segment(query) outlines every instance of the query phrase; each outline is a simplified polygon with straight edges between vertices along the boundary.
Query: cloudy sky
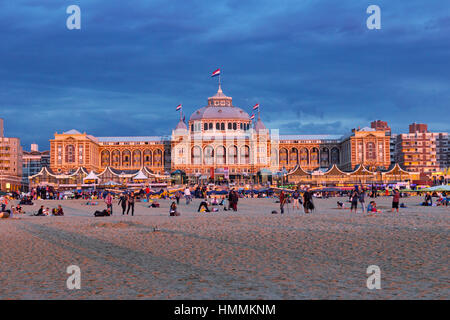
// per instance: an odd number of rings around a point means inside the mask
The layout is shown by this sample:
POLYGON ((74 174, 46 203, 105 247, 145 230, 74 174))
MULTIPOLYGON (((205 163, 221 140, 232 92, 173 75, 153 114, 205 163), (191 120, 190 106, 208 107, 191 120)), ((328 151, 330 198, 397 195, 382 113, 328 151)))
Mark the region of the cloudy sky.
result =
POLYGON ((234 104, 250 112, 251 106, 259 101, 263 120, 269 128, 279 128, 283 134, 344 134, 354 127, 368 125, 372 119, 387 120, 395 132, 406 132, 410 122, 427 122, 431 131, 449 131, 450 85, 450 2, 441 0, 371 1, 349 0, 225 0, 219 1, 197 0, 16 0, 0 2, 0 116, 5 119, 6 135, 20 137, 25 148, 35 141, 44 150, 54 133, 74 128, 97 136, 130 135, 168 135, 179 120, 175 108, 181 102, 188 119, 192 112, 206 104, 206 99, 217 91, 217 80, 209 76, 219 66, 223 71, 223 91, 234 99, 234 104), (73 3, 81 7, 81 30, 67 30, 66 25, 66 8, 73 3), (367 30, 367 7, 372 4, 381 6, 381 30, 367 30))

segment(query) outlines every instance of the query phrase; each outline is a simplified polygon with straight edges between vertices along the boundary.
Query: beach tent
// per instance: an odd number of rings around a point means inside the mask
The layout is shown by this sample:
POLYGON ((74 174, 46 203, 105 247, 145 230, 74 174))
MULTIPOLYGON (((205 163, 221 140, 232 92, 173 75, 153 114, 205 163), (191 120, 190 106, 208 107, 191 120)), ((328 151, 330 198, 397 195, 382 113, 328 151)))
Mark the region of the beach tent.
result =
POLYGON ((141 171, 143 170, 139 170, 139 171, 133 178, 134 181, 144 181, 148 180, 148 177, 141 171))

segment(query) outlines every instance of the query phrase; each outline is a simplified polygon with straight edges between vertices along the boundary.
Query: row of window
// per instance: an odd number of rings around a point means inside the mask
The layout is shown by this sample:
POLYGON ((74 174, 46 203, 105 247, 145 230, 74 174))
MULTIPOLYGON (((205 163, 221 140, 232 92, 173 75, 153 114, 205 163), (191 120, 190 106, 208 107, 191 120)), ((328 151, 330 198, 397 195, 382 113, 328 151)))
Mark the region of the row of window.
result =
POLYGON ((114 150, 111 152, 107 150, 103 150, 101 153, 101 165, 104 167, 108 166, 119 167, 141 167, 142 165, 147 166, 154 166, 158 167, 163 165, 163 150, 157 149, 152 152, 152 150, 145 150, 142 152, 139 150, 135 150, 132 152, 128 150, 121 151, 117 150, 114 150))
MULTIPOLYGON (((250 124, 248 123, 242 123, 228 122, 226 126, 224 122, 217 122, 216 121, 215 126, 213 122, 205 122, 203 125, 203 129, 204 131, 213 130, 215 127, 215 130, 225 131, 225 127, 228 130, 249 130, 250 128, 250 124)), ((191 124, 191 131, 201 131, 202 127, 200 123, 196 124, 191 124)))

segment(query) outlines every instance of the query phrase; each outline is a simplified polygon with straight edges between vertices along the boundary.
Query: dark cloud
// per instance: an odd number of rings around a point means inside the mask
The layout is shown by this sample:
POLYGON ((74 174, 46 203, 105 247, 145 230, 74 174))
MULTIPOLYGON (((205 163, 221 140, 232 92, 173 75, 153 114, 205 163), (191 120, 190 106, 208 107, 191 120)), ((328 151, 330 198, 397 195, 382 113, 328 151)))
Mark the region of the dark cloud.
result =
POLYGON ((265 0, 194 1, 140 0, 126 2, 119 0, 16 0, 0 2, 0 27, 2 38, 0 45, 0 117, 5 117, 7 134, 20 137, 26 146, 35 141, 46 148, 53 133, 74 128, 96 135, 168 135, 179 119, 173 107, 182 102, 188 117, 195 109, 205 105, 207 97, 215 93, 217 82, 209 77, 211 71, 220 66, 223 70, 223 86, 225 93, 233 96, 235 104, 247 110, 258 101, 261 105, 262 118, 268 127, 280 129, 282 133, 327 133, 346 134, 352 127, 365 126, 373 119, 387 120, 395 132, 407 131, 407 124, 415 121, 428 123, 432 131, 449 131, 448 123, 443 116, 449 112, 450 89, 450 4, 440 1, 413 0, 406 2, 376 0, 382 11, 382 30, 370 31, 365 27, 367 2, 350 0, 336 1, 271 1, 265 0), (66 29, 66 6, 77 3, 82 9, 82 30, 70 31, 66 29))

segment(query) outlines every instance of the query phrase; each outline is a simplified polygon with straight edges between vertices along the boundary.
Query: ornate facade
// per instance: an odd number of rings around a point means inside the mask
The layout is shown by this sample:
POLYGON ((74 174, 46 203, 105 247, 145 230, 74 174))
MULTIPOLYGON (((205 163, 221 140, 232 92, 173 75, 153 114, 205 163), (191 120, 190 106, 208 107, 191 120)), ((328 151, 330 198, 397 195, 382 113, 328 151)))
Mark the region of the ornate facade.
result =
POLYGON ((253 121, 247 112, 233 105, 232 98, 225 95, 220 86, 217 93, 208 99, 207 104, 190 115, 187 125, 181 117, 170 137, 96 137, 73 130, 58 134, 50 141, 51 149, 50 155, 51 169, 55 174, 66 174, 82 167, 87 171, 101 172, 109 167, 121 171, 136 171, 145 168, 150 172, 162 175, 178 170, 184 173, 193 180, 228 179, 232 181, 250 179, 263 171, 267 173, 287 173, 298 167, 311 172, 335 166, 343 170, 353 170, 359 165, 374 169, 387 169, 390 164, 390 139, 386 130, 373 128, 353 129, 349 136, 333 135, 280 135, 278 130, 268 130, 264 124, 258 111, 257 121, 253 121))

